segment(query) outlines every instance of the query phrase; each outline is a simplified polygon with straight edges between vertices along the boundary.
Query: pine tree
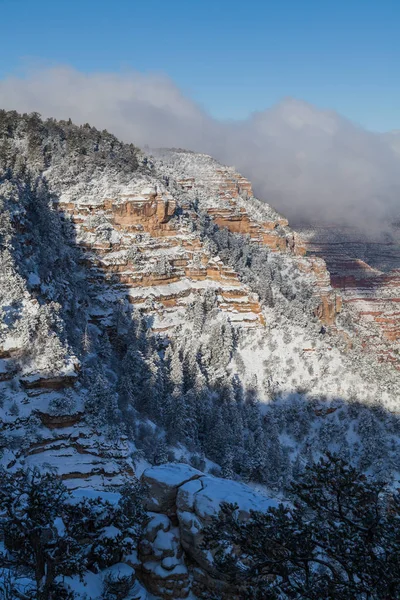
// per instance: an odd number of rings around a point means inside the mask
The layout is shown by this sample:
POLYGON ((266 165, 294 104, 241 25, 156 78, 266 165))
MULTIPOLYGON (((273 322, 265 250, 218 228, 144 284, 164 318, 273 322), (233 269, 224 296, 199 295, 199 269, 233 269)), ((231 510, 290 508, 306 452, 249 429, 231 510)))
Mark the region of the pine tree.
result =
POLYGON ((99 346, 98 353, 100 358, 106 363, 110 361, 113 351, 110 341, 109 337, 106 331, 100 336, 99 341, 99 346))
POLYGON ((206 455, 219 464, 222 463, 225 457, 225 452, 227 451, 226 434, 227 431, 222 416, 221 408, 216 405, 210 414, 210 418, 208 423, 208 427, 205 435, 204 444, 206 455))
POLYGON ((219 363, 222 368, 226 368, 230 362, 234 348, 233 330, 230 322, 226 319, 221 328, 222 346, 220 352, 220 359, 219 363))
POLYGON ((87 323, 82 337, 82 349, 84 353, 84 354, 88 354, 91 352, 92 346, 92 340, 88 330, 88 326, 87 323))
POLYGON ((171 353, 170 368, 170 379, 173 391, 175 395, 183 394, 184 377, 182 363, 177 349, 171 353))
POLYGON ((159 438, 156 443, 155 445, 154 452, 153 461, 155 465, 160 465, 168 462, 168 447, 164 440, 165 439, 159 438))
POLYGON ((184 443, 187 439, 187 434, 188 412, 185 398, 178 386, 176 386, 169 400, 169 409, 166 417, 167 435, 169 443, 175 443, 179 442, 184 443))
POLYGON ((193 329, 196 335, 201 335, 204 326, 205 318, 205 311, 204 300, 202 296, 198 296, 195 301, 193 307, 193 329))
POLYGON ((32 570, 36 584, 36 599, 41 600, 49 600, 56 597, 58 586, 56 582, 57 576, 82 574, 85 566, 85 554, 84 547, 79 545, 77 538, 67 532, 60 534, 55 525, 56 518, 61 519, 68 493, 64 485, 52 475, 42 475, 36 470, 28 473, 20 472, 11 474, 4 471, 0 473, 2 484, 0 491, 0 509, 5 512, 6 516, 1 525, 6 547, 19 565, 32 570))
POLYGON ((284 483, 288 477, 289 465, 288 457, 281 445, 277 424, 275 419, 273 416, 269 416, 269 418, 265 417, 263 423, 263 427, 265 435, 266 447, 266 457, 265 482, 273 489, 278 490, 282 489, 284 483))
POLYGON ((329 455, 318 463, 307 467, 302 479, 292 487, 293 504, 285 506, 281 504, 264 512, 252 512, 249 519, 242 520, 236 505, 223 505, 220 513, 203 532, 205 548, 215 555, 216 567, 222 571, 243 599, 307 598, 313 600, 324 598, 339 598, 349 600, 364 598, 379 600, 383 598, 398 598, 400 594, 400 543, 398 522, 400 515, 400 496, 384 482, 372 480, 336 456, 329 455))
POLYGON ((221 476, 228 479, 233 479, 235 474, 233 468, 233 453, 231 449, 230 448, 225 452, 225 456, 222 462, 221 476))
POLYGON ((166 376, 163 363, 160 358, 158 352, 154 351, 152 356, 146 361, 149 369, 148 390, 148 397, 147 414, 157 422, 161 424, 163 421, 163 415, 165 410, 166 390, 166 376))
POLYGON ((267 441, 261 425, 254 431, 250 431, 245 441, 245 453, 247 458, 245 467, 246 469, 246 476, 248 480, 255 481, 261 483, 266 483, 268 475, 268 466, 267 441))
POLYGON ((90 390, 85 401, 85 409, 87 417, 91 424, 100 429, 106 428, 109 435, 113 436, 117 433, 121 423, 120 412, 118 406, 118 395, 105 376, 101 371, 95 371, 90 378, 90 390))
POLYGON ((120 396, 123 409, 127 409, 130 406, 139 411, 145 411, 148 407, 150 390, 146 384, 151 375, 150 371, 142 354, 135 342, 129 346, 122 363, 121 372, 120 396))

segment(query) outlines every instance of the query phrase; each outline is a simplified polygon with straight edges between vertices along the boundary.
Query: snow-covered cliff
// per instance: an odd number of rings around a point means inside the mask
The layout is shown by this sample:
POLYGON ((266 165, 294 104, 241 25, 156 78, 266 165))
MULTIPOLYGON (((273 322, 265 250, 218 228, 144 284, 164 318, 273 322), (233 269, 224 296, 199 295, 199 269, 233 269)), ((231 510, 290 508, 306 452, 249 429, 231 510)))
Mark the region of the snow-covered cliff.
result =
POLYGON ((1 194, 2 206, 1 299, 2 463, 11 469, 36 465, 56 470, 71 487, 117 484, 136 470, 137 461, 161 462, 171 455, 195 462, 211 460, 219 469, 281 489, 308 458, 333 447, 375 469, 371 440, 384 436, 378 468, 397 471, 397 426, 386 427, 397 420, 398 375, 388 364, 379 365, 373 353, 366 352, 350 311, 342 313, 341 297, 332 287, 324 260, 306 252, 305 242, 273 208, 253 197, 251 184, 231 167, 222 166, 210 157, 180 150, 155 150, 151 156, 94 128, 14 113, 1 113, 1 194), (274 470, 265 467, 274 458, 274 470))

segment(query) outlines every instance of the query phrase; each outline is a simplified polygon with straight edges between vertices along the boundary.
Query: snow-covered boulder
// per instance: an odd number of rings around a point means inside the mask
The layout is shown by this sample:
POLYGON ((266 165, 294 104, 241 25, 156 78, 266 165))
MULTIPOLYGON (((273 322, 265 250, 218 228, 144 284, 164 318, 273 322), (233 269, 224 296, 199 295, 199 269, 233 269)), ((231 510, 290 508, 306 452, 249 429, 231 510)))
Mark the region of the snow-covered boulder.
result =
POLYGON ((202 548, 203 536, 203 530, 210 522, 212 517, 217 515, 223 502, 238 504, 238 517, 244 520, 248 519, 252 510, 262 512, 273 506, 277 506, 277 502, 255 492, 245 484, 215 477, 208 475, 204 475, 200 478, 187 482, 180 487, 177 494, 177 514, 179 521, 181 543, 186 552, 198 565, 211 574, 217 574, 210 553, 202 548))
POLYGON ((149 468, 142 474, 142 480, 149 486, 149 497, 146 503, 150 518, 139 551, 139 557, 142 563, 142 576, 147 588, 162 598, 185 598, 189 592, 188 579, 190 571, 194 587, 200 591, 204 589, 212 589, 227 598, 238 598, 231 586, 217 570, 211 553, 202 547, 204 529, 219 512, 223 502, 237 504, 239 519, 248 520, 251 511, 265 511, 272 506, 277 506, 277 502, 253 491, 250 487, 242 483, 207 475, 187 465, 173 463, 149 468))
POLYGON ((191 480, 197 479, 203 475, 201 472, 188 465, 179 463, 169 463, 149 468, 145 470, 142 476, 142 481, 148 486, 149 494, 146 504, 147 510, 159 513, 170 514, 176 513, 176 498, 179 487, 191 480))
POLYGON ((182 546, 180 542, 180 532, 178 527, 174 525, 168 516, 157 513, 149 513, 150 519, 146 527, 143 538, 139 545, 139 558, 141 562, 141 569, 142 577, 147 589, 157 596, 163 598, 186 598, 189 593, 189 575, 182 546))

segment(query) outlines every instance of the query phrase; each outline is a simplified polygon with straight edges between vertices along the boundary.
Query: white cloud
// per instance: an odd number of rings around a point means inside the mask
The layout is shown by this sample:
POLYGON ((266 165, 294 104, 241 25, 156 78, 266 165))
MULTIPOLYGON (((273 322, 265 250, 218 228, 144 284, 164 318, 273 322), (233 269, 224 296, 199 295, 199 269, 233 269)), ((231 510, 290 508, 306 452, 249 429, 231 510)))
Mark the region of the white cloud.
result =
POLYGON ((398 216, 400 209, 400 155, 393 150, 390 136, 384 136, 366 131, 332 111, 322 111, 311 105, 290 98, 273 107, 239 122, 225 122, 214 119, 191 99, 185 96, 169 78, 161 74, 146 75, 134 72, 85 74, 68 67, 33 70, 23 77, 11 77, 0 81, 0 107, 24 112, 37 111, 47 117, 70 118, 77 123, 87 122, 101 129, 106 128, 125 141, 153 147, 166 146, 182 147, 210 153, 223 162, 234 165, 252 180, 258 196, 270 203, 294 221, 321 220, 350 223, 379 229, 383 221, 398 216))

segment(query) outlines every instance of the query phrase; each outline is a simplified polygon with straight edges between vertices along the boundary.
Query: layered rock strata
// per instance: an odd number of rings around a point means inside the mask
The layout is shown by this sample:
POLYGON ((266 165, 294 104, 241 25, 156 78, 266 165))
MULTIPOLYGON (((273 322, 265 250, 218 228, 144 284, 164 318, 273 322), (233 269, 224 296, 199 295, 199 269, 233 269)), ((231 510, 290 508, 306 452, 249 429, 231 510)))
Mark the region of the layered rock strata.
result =
POLYGON ((323 259, 316 256, 305 256, 307 249, 302 237, 288 227, 288 221, 268 205, 257 200, 253 194, 251 183, 230 167, 223 167, 209 156, 182 152, 165 151, 160 154, 159 168, 166 173, 166 179, 181 202, 196 205, 211 218, 220 228, 227 228, 230 232, 244 235, 253 243, 266 246, 274 252, 282 252, 290 255, 294 265, 307 277, 313 281, 315 294, 317 301, 316 315, 325 325, 335 325, 336 316, 341 310, 341 295, 332 289, 328 270, 323 259), (182 178, 177 180, 176 185, 172 185, 172 173, 177 171, 182 174, 182 178))
POLYGON ((370 242, 367 234, 351 228, 344 229, 320 227, 304 229, 302 233, 310 253, 324 258, 331 274, 332 286, 340 292, 344 302, 351 310, 356 317, 353 321, 359 332, 366 350, 373 350, 377 352, 381 360, 391 362, 400 370, 400 240, 395 229, 391 238, 382 241, 374 239, 370 242))
POLYGON ((249 518, 251 510, 265 511, 271 506, 278 506, 275 501, 256 493, 244 484, 207 475, 187 465, 175 463, 147 469, 142 476, 143 482, 148 486, 149 496, 147 502, 150 518, 143 540, 140 544, 138 555, 142 566, 138 568, 140 576, 146 587, 157 596, 163 599, 176 598, 187 598, 191 592, 200 596, 205 591, 217 593, 227 600, 241 600, 240 590, 233 588, 215 565, 212 553, 203 547, 203 530, 218 513, 222 502, 234 503, 238 504, 238 518, 244 520, 249 518))
POLYGON ((59 203, 58 208, 71 217, 77 232, 77 241, 83 251, 83 259, 89 268, 93 281, 102 282, 127 295, 130 302, 145 313, 152 314, 154 318, 153 327, 154 331, 166 331, 179 324, 187 304, 198 291, 215 290, 220 310, 227 314, 232 322, 251 327, 263 323, 261 308, 256 295, 246 286, 239 281, 237 274, 217 257, 210 256, 197 233, 191 231, 190 222, 198 217, 190 210, 177 212, 175 201, 168 192, 162 193, 155 187, 142 189, 135 194, 123 194, 112 200, 106 199, 97 203, 79 202, 59 203), (107 240, 101 234, 101 228, 107 229, 107 240))

